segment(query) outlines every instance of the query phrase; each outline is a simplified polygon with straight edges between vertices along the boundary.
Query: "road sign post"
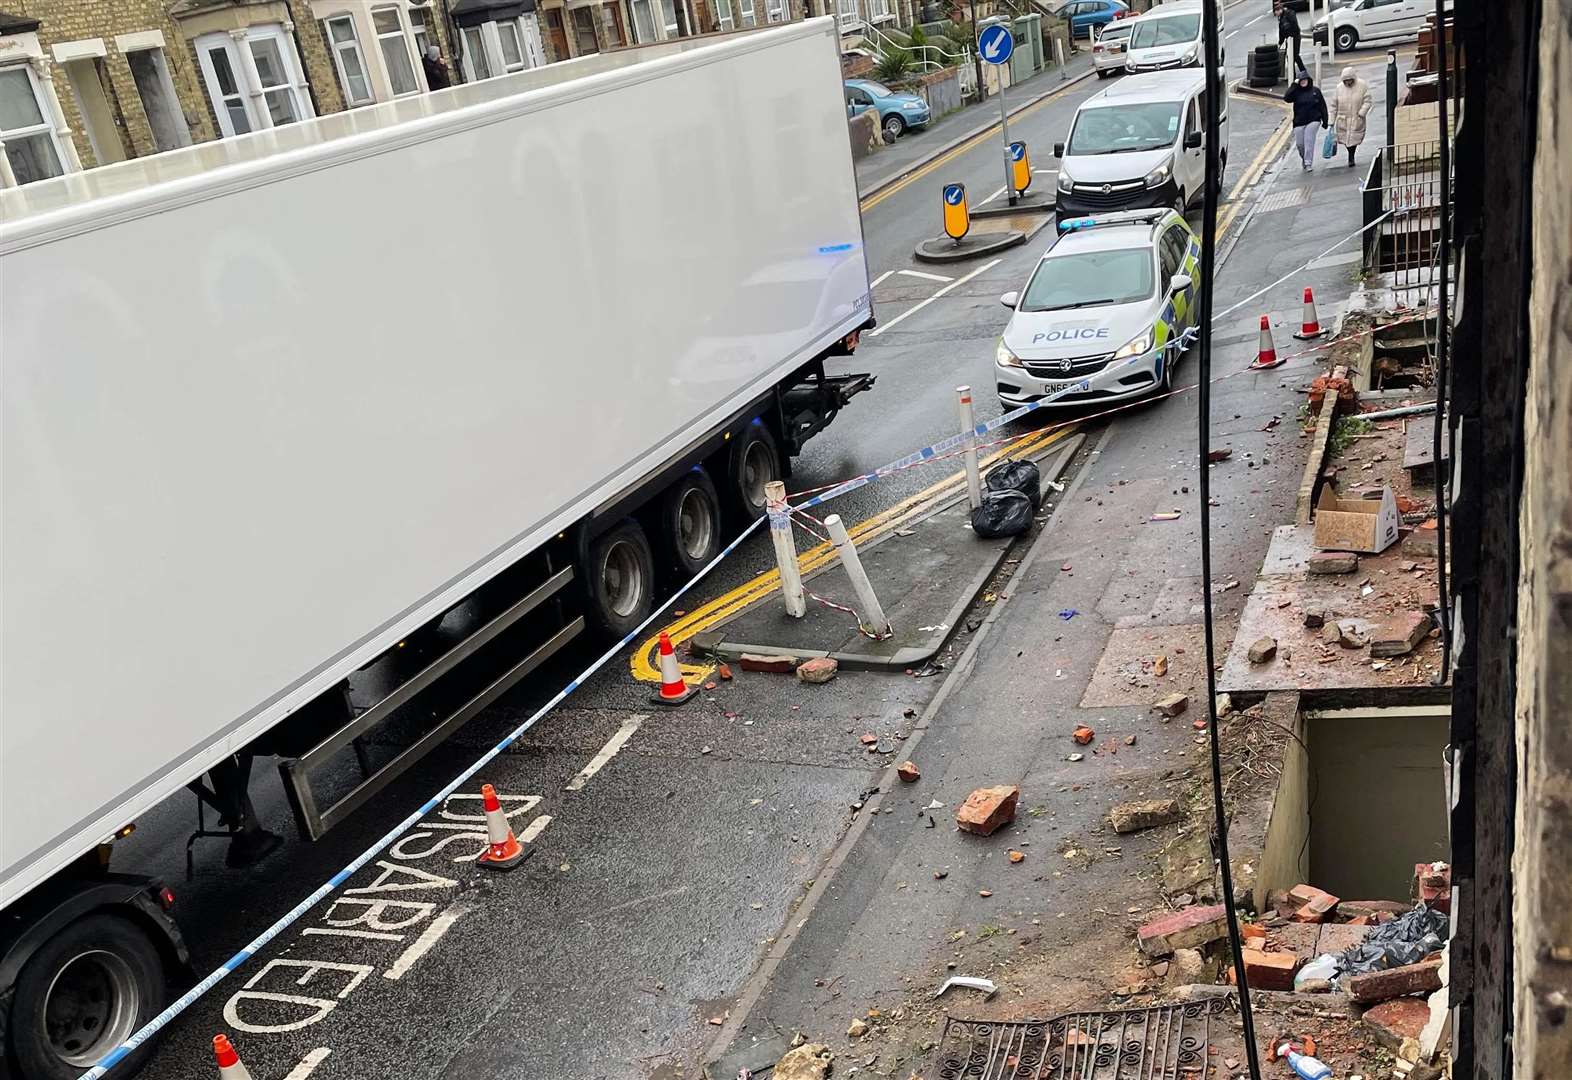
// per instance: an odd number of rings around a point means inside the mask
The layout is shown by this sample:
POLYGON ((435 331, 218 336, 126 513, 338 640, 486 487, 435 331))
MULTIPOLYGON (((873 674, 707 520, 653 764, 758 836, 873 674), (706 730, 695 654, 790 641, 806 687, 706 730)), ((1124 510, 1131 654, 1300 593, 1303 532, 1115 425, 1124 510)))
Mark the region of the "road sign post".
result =
POLYGON ((999 100, 1001 112, 1001 131, 1004 149, 1003 154, 1005 187, 1010 205, 1016 204, 1017 196, 1012 181, 1012 158, 1010 148, 1003 65, 1007 63, 1013 51, 1013 37, 1007 24, 995 23, 983 28, 978 37, 978 51, 983 60, 999 68, 999 100))

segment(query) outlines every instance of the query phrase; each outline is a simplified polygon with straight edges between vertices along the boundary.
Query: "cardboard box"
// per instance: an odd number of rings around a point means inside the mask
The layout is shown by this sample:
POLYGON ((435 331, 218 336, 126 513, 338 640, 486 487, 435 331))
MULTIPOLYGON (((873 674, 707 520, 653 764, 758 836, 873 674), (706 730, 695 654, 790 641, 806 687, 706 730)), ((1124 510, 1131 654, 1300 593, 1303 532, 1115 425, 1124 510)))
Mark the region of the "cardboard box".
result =
POLYGON ((1389 487, 1383 487, 1380 500, 1339 499, 1329 485, 1325 485, 1315 507, 1313 540, 1316 547, 1322 550, 1380 553, 1398 540, 1399 517, 1394 497, 1389 487))

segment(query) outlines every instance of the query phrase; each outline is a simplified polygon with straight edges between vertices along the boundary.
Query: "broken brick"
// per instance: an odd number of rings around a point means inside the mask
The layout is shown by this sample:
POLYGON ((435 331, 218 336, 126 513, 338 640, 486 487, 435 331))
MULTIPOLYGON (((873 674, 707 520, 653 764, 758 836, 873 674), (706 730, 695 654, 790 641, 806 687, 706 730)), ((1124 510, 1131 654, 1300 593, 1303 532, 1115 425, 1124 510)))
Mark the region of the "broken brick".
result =
POLYGON ((876 746, 879 740, 878 736, 872 733, 864 733, 860 738, 860 743, 865 746, 876 746))
POLYGON ((1412 997, 1400 997, 1373 1006, 1361 1015, 1361 1023, 1379 1043, 1394 1052, 1398 1051, 1405 1040, 1417 1040, 1429 1018, 1430 1012, 1428 1004, 1424 999, 1412 997))
POLYGON ((1380 914, 1397 915, 1404 914, 1412 908, 1412 904, 1387 900, 1341 900, 1338 913, 1354 917, 1369 916, 1373 917, 1380 914))
POLYGON ((796 673, 799 680, 805 683, 814 684, 824 684, 836 677, 838 670, 838 661, 828 657, 820 657, 804 661, 797 666, 796 673))
POLYGON ((1240 926, 1241 937, 1246 943, 1254 941, 1264 942, 1266 937, 1266 928, 1258 923, 1242 922, 1240 926))
POLYGON ((1072 733, 1072 739, 1077 743, 1081 745, 1087 745, 1091 743, 1095 736, 1094 730, 1088 726, 1080 725, 1075 728, 1072 733))
POLYGON ((1289 952, 1268 952, 1246 947, 1242 952, 1245 973, 1250 989, 1289 991, 1293 990, 1293 978, 1301 963, 1301 959, 1289 952))
POLYGON ((986 836, 1014 820, 1020 790, 1018 786, 1006 786, 1002 785, 977 789, 972 792, 956 811, 957 825, 961 830, 986 836))
POLYGON ((1434 529, 1410 529, 1403 532, 1400 549, 1402 554, 1416 558, 1435 557, 1438 551, 1437 538, 1434 529))
POLYGON ((718 666, 717 670, 721 681, 729 681, 733 679, 733 671, 727 663, 722 662, 718 666))
POLYGON ((1317 955, 1326 954, 1340 954, 1353 947, 1362 943, 1368 931, 1368 927, 1363 925, 1330 923, 1320 926, 1315 950, 1317 955))
POLYGON ((1450 914, 1451 875, 1450 866, 1444 862, 1416 863, 1411 894, 1414 900, 1443 913, 1450 914))
POLYGON ((1213 449, 1208 452, 1208 463, 1218 463, 1226 460, 1231 457, 1232 450, 1228 447, 1213 449))
POLYGON ((1428 960, 1421 963, 1349 976, 1344 982, 1344 988, 1354 1001, 1363 1004, 1385 1001, 1415 994, 1430 994, 1441 987, 1440 960, 1428 960))
POLYGON ((1188 695, 1181 693, 1174 693, 1165 696, 1154 703, 1152 708, 1169 717, 1175 717, 1185 712, 1188 706, 1188 695))
POLYGON ((1433 625, 1431 617, 1423 611, 1404 611, 1398 613, 1378 626, 1371 635, 1370 656, 1375 657, 1392 657, 1408 654, 1429 633, 1433 625))
POLYGON ((1312 574, 1325 575, 1352 573, 1358 569, 1358 556, 1352 552, 1321 551, 1311 555, 1308 560, 1308 572, 1312 574))
POLYGON ((1277 654, 1277 643, 1275 639, 1264 636, 1253 642, 1249 647, 1247 654, 1249 661, 1254 664, 1260 664, 1268 662, 1277 654))
POLYGON ((1290 917, 1293 921, 1313 923, 1326 922, 1339 903, 1339 898, 1308 884, 1299 884, 1290 889, 1288 895, 1289 901, 1299 906, 1290 917))
POLYGON ((921 774, 919 769, 914 762, 907 760, 897 767, 897 774, 900 780, 907 783, 913 783, 920 779, 921 774))
POLYGON ((1137 931, 1137 943, 1144 954, 1155 957, 1169 955, 1179 949, 1194 948, 1227 937, 1226 911, 1222 904, 1190 907, 1161 917, 1146 924, 1137 931))
POLYGON ((1007 859, 1012 864, 1018 864, 1024 861, 1026 857, 1024 852, 1012 849, 1007 852, 1007 859))
POLYGON ((1164 677, 1167 673, 1169 664, 1166 655, 1157 655, 1153 661, 1153 674, 1157 677, 1164 677))
POLYGON ((788 674, 794 671, 799 662, 797 656, 783 655, 744 653, 739 658, 739 663, 743 670, 767 673, 788 674))
POLYGON ((1118 804, 1112 808, 1109 814, 1110 822, 1116 833, 1125 834, 1174 822, 1182 818, 1182 807, 1177 799, 1167 798, 1118 804))

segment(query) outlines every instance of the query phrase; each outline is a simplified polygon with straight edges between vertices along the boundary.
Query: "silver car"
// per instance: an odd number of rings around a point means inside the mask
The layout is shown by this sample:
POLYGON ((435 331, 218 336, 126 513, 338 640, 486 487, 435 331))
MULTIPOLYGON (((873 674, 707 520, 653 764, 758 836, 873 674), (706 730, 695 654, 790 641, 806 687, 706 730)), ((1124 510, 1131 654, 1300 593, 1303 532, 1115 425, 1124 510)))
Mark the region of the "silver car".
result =
POLYGON ((1093 65, 1100 79, 1125 71, 1125 57, 1133 22, 1129 20, 1117 20, 1106 24, 1096 33, 1092 47, 1093 65))

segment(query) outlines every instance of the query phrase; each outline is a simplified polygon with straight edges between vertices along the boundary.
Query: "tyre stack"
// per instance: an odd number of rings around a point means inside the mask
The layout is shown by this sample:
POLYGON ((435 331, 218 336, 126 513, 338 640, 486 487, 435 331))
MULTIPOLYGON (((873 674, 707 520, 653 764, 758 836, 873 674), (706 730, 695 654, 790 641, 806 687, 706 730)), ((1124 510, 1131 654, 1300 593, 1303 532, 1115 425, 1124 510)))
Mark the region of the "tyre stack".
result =
POLYGON ((1247 84, 1254 87, 1272 87, 1282 81, 1284 62, 1282 53, 1277 45, 1264 44, 1254 47, 1247 58, 1247 84))

